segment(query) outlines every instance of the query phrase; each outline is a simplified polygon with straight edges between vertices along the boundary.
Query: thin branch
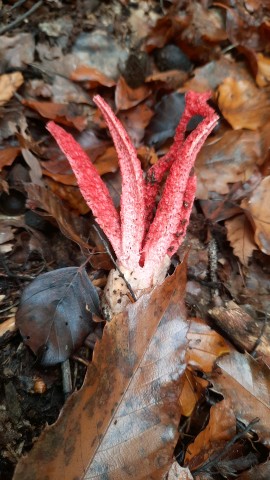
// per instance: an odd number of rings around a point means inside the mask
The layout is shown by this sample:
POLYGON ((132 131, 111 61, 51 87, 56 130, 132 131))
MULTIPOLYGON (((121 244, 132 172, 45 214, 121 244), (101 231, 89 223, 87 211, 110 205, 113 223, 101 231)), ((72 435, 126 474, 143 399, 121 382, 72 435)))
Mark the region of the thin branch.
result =
POLYGON ((38 2, 31 7, 28 11, 23 14, 19 16, 13 21, 7 25, 1 28, 0 29, 0 35, 1 35, 12 29, 17 26, 17 25, 23 21, 33 13, 43 4, 43 0, 39 0, 38 2))
POLYGON ((236 441, 242 438, 245 434, 251 430, 253 425, 259 422, 260 419, 258 417, 253 420, 240 432, 236 435, 228 442, 224 448, 221 453, 217 454, 215 457, 208 461, 203 465, 196 470, 191 473, 195 476, 202 472, 209 471, 210 471, 211 468, 216 466, 219 461, 228 453, 232 445, 234 445, 236 441))

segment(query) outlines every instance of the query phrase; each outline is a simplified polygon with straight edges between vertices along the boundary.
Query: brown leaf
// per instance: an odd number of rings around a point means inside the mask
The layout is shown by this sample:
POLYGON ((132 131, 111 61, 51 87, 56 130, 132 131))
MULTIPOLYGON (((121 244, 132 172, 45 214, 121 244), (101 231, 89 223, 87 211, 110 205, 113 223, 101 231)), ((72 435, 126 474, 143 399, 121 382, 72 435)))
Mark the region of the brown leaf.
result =
POLYGON ((182 391, 179 400, 182 412, 187 417, 191 415, 198 401, 203 394, 209 382, 201 378, 196 375, 195 370, 199 370, 208 373, 212 371, 215 362, 218 357, 230 351, 230 347, 221 335, 220 335, 201 319, 192 317, 187 337, 188 341, 187 358, 188 368, 185 373, 185 379, 182 391))
POLYGON ((71 80, 79 82, 84 82, 86 88, 91 89, 96 87, 100 85, 111 87, 115 85, 115 81, 107 76, 97 69, 95 68, 84 65, 80 65, 72 72, 70 76, 71 80))
POLYGON ((179 403, 181 407, 181 411, 184 416, 190 417, 193 411, 199 400, 204 394, 206 389, 209 384, 210 383, 206 380, 197 376, 193 370, 188 366, 184 375, 184 382, 182 391, 179 399, 179 403))
POLYGON ((74 126, 80 131, 85 130, 87 123, 87 119, 84 115, 79 115, 78 113, 80 106, 76 107, 75 112, 71 110, 74 109, 74 105, 50 102, 43 102, 27 99, 22 100, 23 105, 27 106, 37 111, 41 116, 55 121, 67 126, 74 126))
POLYGON ((109 146, 106 150, 102 155, 98 156, 94 162, 93 162, 100 175, 103 175, 107 173, 111 173, 116 172, 119 166, 118 161, 118 157, 114 146, 109 146))
POLYGON ((230 351, 230 347, 221 335, 219 334, 200 318, 192 318, 191 321, 187 337, 188 339, 187 360, 188 365, 192 367, 203 371, 207 373, 211 372, 215 362, 218 357, 230 351))
POLYGON ((225 399, 230 399, 235 414, 238 419, 246 424, 258 417, 259 421, 252 428, 258 435, 260 441, 269 447, 270 443, 270 407, 269 403, 270 393, 270 374, 269 370, 266 366, 259 363, 247 354, 241 354, 237 352, 233 352, 217 361, 217 370, 212 375, 210 380, 216 390, 223 395, 225 399))
POLYGON ((240 181, 245 182, 257 169, 256 165, 261 163, 262 155, 260 136, 258 132, 253 132, 242 130, 235 131, 229 130, 224 133, 217 134, 209 139, 201 150, 197 158, 195 167, 198 178, 198 188, 195 196, 201 199, 207 199, 210 191, 216 192, 222 194, 227 194, 229 191, 228 183, 235 183, 240 181))
MULTIPOLYGON (((91 247, 83 239, 83 235, 85 228, 84 220, 80 218, 71 211, 62 203, 60 199, 49 190, 38 185, 30 184, 25 185, 25 189, 28 195, 28 207, 32 209, 42 209, 56 220, 63 234, 75 242, 88 254, 91 247)), ((42 214, 39 210, 38 214, 42 214)))
POLYGON ((161 480, 172 464, 174 447, 178 438, 178 426, 180 415, 178 400, 185 368, 185 353, 187 325, 184 303, 185 279, 185 267, 183 263, 174 274, 152 292, 143 296, 122 314, 116 316, 105 327, 102 340, 95 347, 93 361, 89 368, 85 382, 81 390, 69 399, 58 421, 43 433, 30 454, 19 462, 13 480, 44 480, 48 477, 52 480, 58 480, 63 477, 76 479, 105 478, 112 480, 127 479, 131 478, 161 480), (41 472, 40 465, 41 457, 43 467, 41 472))
POLYGON ((250 258, 254 250, 256 250, 256 245, 254 241, 254 233, 252 228, 245 214, 240 214, 231 219, 228 219, 225 223, 227 230, 227 236, 233 249, 234 253, 240 260, 243 265, 247 266, 250 258))
POLYGON ((10 100, 14 94, 23 83, 25 81, 21 72, 14 72, 12 73, 0 75, 0 106, 2 106, 10 100))
POLYGON ((139 145, 145 134, 145 130, 154 114, 152 110, 144 103, 137 106, 131 109, 127 112, 120 112, 118 117, 123 124, 131 138, 132 141, 135 146, 139 145))
POLYGON ((257 63, 257 67, 256 82, 259 87, 264 87, 270 84, 270 61, 269 57, 264 56, 262 53, 257 53, 256 57, 257 63))
POLYGON ((6 166, 10 166, 19 154, 20 152, 20 148, 18 147, 13 147, 11 146, 0 150, 0 170, 6 166))
POLYGON ((188 77, 188 73, 184 71, 178 70, 168 70, 170 71, 161 72, 157 72, 150 75, 146 78, 145 82, 148 83, 152 82, 159 83, 160 83, 162 88, 165 88, 169 90, 175 90, 181 86, 182 86, 185 81, 186 81, 188 77))
POLYGON ((216 454, 224 448, 225 444, 235 436, 236 432, 236 420, 233 409, 231 406, 230 400, 223 400, 210 408, 210 418, 207 427, 199 433, 194 442, 188 446, 185 458, 185 465, 189 467, 190 470, 195 470, 214 454, 216 454))
POLYGON ((137 105, 144 100, 151 94, 151 90, 149 86, 145 85, 134 89, 128 86, 124 78, 121 75, 116 85, 115 96, 115 102, 117 110, 126 110, 131 108, 137 105))
POLYGON ((255 130, 260 127, 264 126, 270 118, 270 104, 269 95, 266 90, 257 88, 253 81, 244 80, 238 81, 234 78, 228 76, 219 87, 217 93, 218 105, 223 115, 235 130, 246 128, 251 130, 255 130))
POLYGON ((262 180, 260 184, 253 192, 249 200, 244 200, 241 205, 241 206, 245 208, 249 215, 254 226, 255 230, 255 241, 261 250, 263 252, 268 255, 270 254, 270 220, 269 213, 270 191, 270 176, 267 176, 262 180))
MULTIPOLYGON (((45 183, 53 193, 54 193, 61 199, 68 203, 71 207, 82 215, 83 215, 89 212, 89 208, 86 203, 78 187, 62 182, 62 184, 55 181, 51 178, 47 178, 45 183)), ((60 179, 63 180, 63 178, 60 179)), ((71 180, 72 183, 72 179, 71 180)))

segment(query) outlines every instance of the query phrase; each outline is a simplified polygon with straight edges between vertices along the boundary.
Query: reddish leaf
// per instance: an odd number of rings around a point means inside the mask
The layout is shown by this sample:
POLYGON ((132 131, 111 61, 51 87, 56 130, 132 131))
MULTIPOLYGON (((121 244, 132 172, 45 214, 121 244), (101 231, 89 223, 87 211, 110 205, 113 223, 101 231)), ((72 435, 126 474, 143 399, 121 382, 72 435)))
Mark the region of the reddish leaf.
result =
MULTIPOLYGON (((87 119, 85 116, 74 113, 74 104, 73 107, 73 111, 69 104, 65 104, 50 102, 44 102, 36 101, 28 99, 23 99, 22 103, 30 108, 35 109, 43 118, 50 119, 67 126, 74 126, 80 131, 85 130, 87 123, 87 119)), ((75 110, 79 112, 79 106, 77 106, 75 110)))
POLYGON ((18 147, 12 147, 12 146, 0 150, 0 170, 6 166, 10 166, 19 154, 20 152, 20 148, 18 147))
POLYGON ((83 65, 80 65, 72 72, 70 77, 72 81, 84 82, 86 87, 90 89, 96 87, 100 85, 111 87, 115 85, 115 81, 113 79, 109 78, 100 71, 95 68, 83 65))
POLYGON ((144 85, 135 89, 133 89, 127 85, 127 84, 122 76, 118 80, 115 92, 115 103, 118 110, 126 110, 133 107, 137 105, 145 99, 151 94, 151 90, 149 86, 144 85))
POLYGON ((93 361, 89 368, 83 388, 69 399, 59 420, 44 432, 30 454, 19 462, 13 480, 46 480, 58 480, 64 476, 68 479, 105 478, 112 480, 143 479, 161 480, 173 462, 173 452, 178 436, 178 427, 180 416, 178 401, 185 364, 186 335, 188 326, 186 319, 184 303, 185 279, 185 266, 181 265, 173 275, 151 293, 143 296, 125 312, 114 317, 112 321, 106 325, 102 339, 95 347, 93 361), (42 471, 40 467, 40 459, 42 459, 42 471))
POLYGON ((99 315, 99 299, 96 290, 90 281, 84 268, 68 267, 40 275, 24 290, 16 316, 16 323, 26 344, 30 347, 44 365, 50 365, 62 362, 68 358, 72 352, 78 348, 91 330, 92 313, 99 315))

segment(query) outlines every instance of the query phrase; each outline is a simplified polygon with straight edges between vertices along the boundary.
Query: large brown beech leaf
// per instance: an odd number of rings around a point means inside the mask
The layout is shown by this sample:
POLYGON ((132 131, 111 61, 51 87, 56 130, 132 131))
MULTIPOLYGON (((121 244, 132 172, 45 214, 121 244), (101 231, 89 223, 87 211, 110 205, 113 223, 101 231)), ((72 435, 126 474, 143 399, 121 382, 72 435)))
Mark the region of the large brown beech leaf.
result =
POLYGON ((89 367, 84 385, 80 391, 71 396, 57 422, 45 430, 29 455, 21 460, 17 466, 13 480, 70 480, 89 479, 123 480, 133 478, 137 480, 146 479, 162 479, 173 462, 173 450, 178 438, 178 426, 180 418, 180 410, 178 402, 185 365, 186 338, 188 327, 183 299, 185 291, 186 275, 186 266, 182 265, 161 285, 148 294, 143 295, 137 302, 129 306, 125 312, 116 316, 105 327, 102 340, 95 347, 92 363, 89 367))

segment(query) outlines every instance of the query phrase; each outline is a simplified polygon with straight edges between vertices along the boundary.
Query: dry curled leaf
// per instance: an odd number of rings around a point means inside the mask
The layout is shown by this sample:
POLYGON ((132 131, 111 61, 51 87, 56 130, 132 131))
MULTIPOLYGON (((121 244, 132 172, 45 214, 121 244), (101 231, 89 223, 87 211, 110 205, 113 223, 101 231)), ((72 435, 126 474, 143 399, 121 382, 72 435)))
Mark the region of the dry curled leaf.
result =
POLYGON ((240 214, 231 219, 228 219, 225 223, 227 230, 227 236, 235 255, 237 256, 243 265, 247 266, 250 258, 254 250, 256 250, 256 245, 254 241, 254 233, 252 228, 245 214, 240 214))
POLYGON ((137 480, 162 480, 173 462, 173 451, 179 435, 178 430, 180 411, 178 401, 185 369, 185 359, 186 337, 188 325, 184 306, 185 278, 185 265, 182 264, 171 277, 150 293, 144 295, 125 312, 116 316, 105 327, 101 341, 96 345, 93 357, 82 389, 69 398, 58 421, 52 426, 46 429, 34 446, 30 454, 19 462, 13 480, 44 480, 48 477, 52 480, 58 480, 63 477, 63 471, 66 478, 87 479, 129 480, 131 477, 137 480), (39 469, 41 457, 43 469, 39 469))
POLYGON ((0 106, 2 106, 10 100, 14 94, 23 83, 25 81, 21 72, 14 72, 12 73, 11 73, 0 75, 0 106))

